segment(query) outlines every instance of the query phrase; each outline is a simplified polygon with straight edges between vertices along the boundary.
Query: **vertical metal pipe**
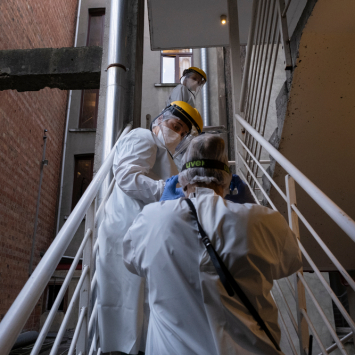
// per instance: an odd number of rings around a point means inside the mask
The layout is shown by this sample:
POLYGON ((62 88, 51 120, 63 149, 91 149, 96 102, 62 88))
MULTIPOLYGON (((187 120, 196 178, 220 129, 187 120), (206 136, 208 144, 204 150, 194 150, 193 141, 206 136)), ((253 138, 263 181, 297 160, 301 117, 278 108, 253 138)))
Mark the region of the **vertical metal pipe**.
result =
POLYGON ((42 159, 40 169, 40 177, 38 191, 36 207, 36 212, 35 217, 34 228, 32 244, 29 266, 29 277, 32 273, 33 261, 34 252, 35 248, 36 233, 37 231, 38 219, 40 201, 41 187, 43 176, 43 171, 44 165, 48 165, 48 161, 46 159, 45 161, 46 146, 47 138, 46 134, 47 130, 45 128, 43 139, 44 143, 43 148, 42 159))
MULTIPOLYGON (((60 188, 59 195, 58 204, 57 217, 56 230, 56 234, 58 234, 60 222, 61 207, 63 190, 64 179, 65 157, 66 153, 67 137, 68 133, 69 121, 70 110, 71 106, 72 90, 70 90, 69 93, 67 109, 66 122, 64 138, 63 147, 63 153, 61 172, 60 188)), ((79 0, 78 5, 75 36, 74 43, 74 47, 77 47, 77 43, 79 23, 81 7, 81 4, 82 0, 79 0)))
MULTIPOLYGON (((111 0, 109 37, 108 52, 107 82, 106 99, 104 122, 102 145, 102 164, 109 154, 115 142, 115 138, 118 133, 122 131, 124 122, 123 111, 124 106, 126 73, 127 69, 126 42, 126 37, 127 11, 128 7, 127 0, 111 0)), ((110 182, 110 175, 109 173, 102 185, 100 192, 100 200, 109 186, 110 182)))
MULTIPOLYGON (((204 126, 209 126, 211 125, 209 108, 209 97, 208 82, 207 82, 202 89, 202 110, 203 114, 204 126)), ((208 78, 208 58, 207 49, 202 47, 200 51, 201 55, 201 68, 206 74, 208 78)))
POLYGON ((251 23, 250 25, 247 45, 243 79, 242 83, 240 99, 240 111, 244 113, 245 105, 245 97, 248 85, 250 72, 250 65, 251 55, 253 50, 254 40, 255 29, 258 10, 259 0, 253 0, 252 11, 251 23))

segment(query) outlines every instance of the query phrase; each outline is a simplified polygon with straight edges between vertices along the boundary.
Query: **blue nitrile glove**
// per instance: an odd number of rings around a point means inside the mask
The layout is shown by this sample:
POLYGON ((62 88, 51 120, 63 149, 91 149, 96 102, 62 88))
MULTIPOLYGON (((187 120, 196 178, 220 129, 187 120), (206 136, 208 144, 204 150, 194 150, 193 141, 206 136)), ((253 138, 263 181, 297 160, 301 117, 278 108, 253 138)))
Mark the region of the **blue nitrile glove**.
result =
POLYGON ((232 179, 230 186, 230 190, 233 191, 236 187, 238 191, 238 194, 236 195, 229 194, 225 196, 225 199, 233 202, 236 203, 242 204, 247 203, 255 203, 255 201, 247 185, 241 179, 238 175, 233 174, 232 179))
POLYGON ((181 197, 185 197, 182 188, 176 188, 176 186, 178 182, 178 174, 167 179, 165 183, 165 187, 162 195, 160 199, 160 201, 172 200, 177 199, 181 197))

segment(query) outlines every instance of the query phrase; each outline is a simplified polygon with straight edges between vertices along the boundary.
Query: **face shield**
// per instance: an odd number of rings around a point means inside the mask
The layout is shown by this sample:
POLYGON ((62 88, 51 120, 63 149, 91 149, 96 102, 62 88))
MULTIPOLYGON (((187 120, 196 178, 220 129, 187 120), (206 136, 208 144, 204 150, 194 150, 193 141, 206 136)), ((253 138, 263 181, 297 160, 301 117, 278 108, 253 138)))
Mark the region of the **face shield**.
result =
POLYGON ((194 126, 193 126, 191 130, 181 141, 176 148, 174 155, 173 153, 173 158, 175 159, 179 154, 183 154, 186 150, 193 139, 197 137, 199 134, 194 126))
POLYGON ((193 94, 195 98, 199 93, 206 82, 204 78, 199 74, 193 71, 186 73, 180 80, 181 84, 187 87, 189 91, 193 94))
POLYGON ((176 101, 169 106, 157 117, 152 122, 150 128, 159 138, 163 138, 162 142, 168 149, 174 158, 183 152, 187 147, 193 138, 199 135, 201 131, 201 127, 202 119, 197 110, 190 107, 187 103, 176 101), (170 130, 166 130, 167 126, 170 130), (154 128, 159 127, 159 130, 154 128))
POLYGON ((172 156, 175 152, 177 146, 181 143, 182 139, 186 137, 189 133, 187 126, 183 122, 180 118, 174 115, 169 111, 165 111, 152 122, 151 126, 151 130, 155 133, 156 130, 154 130, 155 127, 159 127, 159 132, 156 134, 159 140, 163 143, 172 156))

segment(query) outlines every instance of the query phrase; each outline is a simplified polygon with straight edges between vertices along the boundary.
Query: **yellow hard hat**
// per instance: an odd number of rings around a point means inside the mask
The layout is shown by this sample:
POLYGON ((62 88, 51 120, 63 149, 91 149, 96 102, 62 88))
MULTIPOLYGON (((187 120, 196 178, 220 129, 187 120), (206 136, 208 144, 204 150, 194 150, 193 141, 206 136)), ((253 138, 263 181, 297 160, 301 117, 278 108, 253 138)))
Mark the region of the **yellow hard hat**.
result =
POLYGON ((191 67, 187 69, 193 71, 194 71, 201 75, 207 83, 207 76, 205 72, 201 69, 197 67, 191 67))
POLYGON ((168 109, 176 116, 178 117, 187 124, 191 131, 192 125, 195 127, 199 134, 202 132, 203 128, 203 120, 198 110, 187 103, 183 101, 174 101, 166 108, 168 109))
POLYGON ((207 76, 205 72, 201 69, 196 67, 191 67, 189 68, 184 70, 184 72, 182 74, 183 77, 189 73, 194 72, 201 75, 203 79, 203 85, 206 81, 207 83, 207 76))

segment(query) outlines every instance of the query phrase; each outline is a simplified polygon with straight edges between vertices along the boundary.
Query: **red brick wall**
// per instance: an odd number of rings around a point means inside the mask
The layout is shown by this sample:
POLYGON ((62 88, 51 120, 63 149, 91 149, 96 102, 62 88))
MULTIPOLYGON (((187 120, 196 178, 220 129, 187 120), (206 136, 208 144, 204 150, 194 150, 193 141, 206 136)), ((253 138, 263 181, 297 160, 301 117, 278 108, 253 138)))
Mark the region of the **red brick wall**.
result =
MULTIPOLYGON (((63 141, 66 115, 67 91, 46 88, 37 92, 29 92, 21 93, 10 90, 0 92, 0 260, 0 322, 28 278, 28 271, 32 240, 43 145, 43 130, 48 129, 46 157, 50 164, 44 168, 34 260, 34 267, 38 264, 41 252, 45 252, 55 236, 56 211, 59 188, 63 141)), ((73 47, 77 6, 77 0, 58 1, 54 0, 8 0, 0 2, 0 49, 20 49, 54 47, 73 47)), ((38 329, 41 310, 41 300, 35 308, 23 330, 38 329)))

